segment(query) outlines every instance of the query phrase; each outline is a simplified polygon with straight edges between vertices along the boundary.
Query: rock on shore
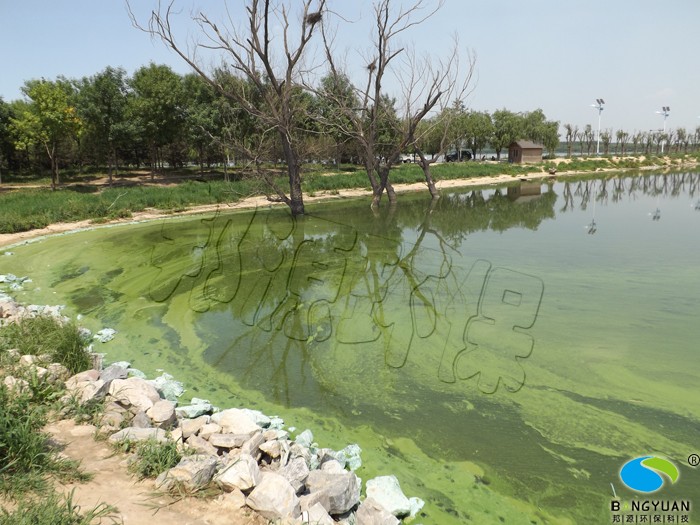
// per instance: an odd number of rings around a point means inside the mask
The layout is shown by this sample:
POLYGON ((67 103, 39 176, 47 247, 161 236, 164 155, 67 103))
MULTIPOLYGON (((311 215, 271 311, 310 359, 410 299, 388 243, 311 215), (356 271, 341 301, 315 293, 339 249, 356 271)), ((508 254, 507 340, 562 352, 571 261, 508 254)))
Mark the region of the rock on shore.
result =
MULTIPOLYGON (((318 447, 310 430, 305 430, 292 439, 281 418, 268 416, 258 411, 244 408, 217 409, 206 399, 193 398, 188 405, 178 406, 177 398, 183 391, 182 385, 166 374, 150 381, 126 362, 118 362, 101 370, 101 359, 95 359, 96 368, 67 377, 70 373, 60 364, 46 362, 40 357, 20 354, 18 350, 4 350, 19 367, 47 381, 63 381, 66 389, 64 403, 103 403, 100 430, 114 443, 150 440, 177 442, 185 454, 179 464, 160 475, 155 484, 163 490, 179 488, 198 490, 214 482, 242 505, 246 505, 267 519, 290 524, 317 524, 376 525, 400 523, 400 519, 415 517, 424 503, 416 498, 407 499, 394 476, 381 476, 367 482, 367 498, 361 502, 362 480, 353 472, 361 466, 361 448, 354 444, 339 451, 318 447)), ((61 318, 61 307, 23 307, 4 294, 0 299, 0 323, 14 322, 27 316, 52 315, 61 318)), ((6 387, 15 391, 27 388, 27 380, 8 375, 2 379, 6 387)))

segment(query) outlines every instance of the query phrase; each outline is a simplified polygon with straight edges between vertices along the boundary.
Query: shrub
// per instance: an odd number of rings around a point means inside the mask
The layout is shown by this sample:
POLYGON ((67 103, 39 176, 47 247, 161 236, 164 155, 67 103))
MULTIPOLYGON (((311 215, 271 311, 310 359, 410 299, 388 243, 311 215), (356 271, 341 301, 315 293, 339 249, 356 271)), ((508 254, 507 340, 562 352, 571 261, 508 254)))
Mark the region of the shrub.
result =
POLYGON ((175 441, 170 440, 163 442, 153 439, 126 446, 127 449, 133 448, 135 455, 133 462, 129 466, 129 471, 136 475, 141 479, 148 478, 153 478, 178 464, 182 456, 175 441))
POLYGON ((9 390, 4 384, 0 384, 0 457, 4 459, 0 469, 0 488, 8 476, 15 474, 26 474, 39 470, 46 463, 47 457, 45 450, 45 437, 41 430, 46 423, 46 409, 32 404, 29 394, 9 390))
POLYGON ((85 342, 76 325, 72 322, 63 323, 54 317, 48 316, 39 316, 32 318, 26 318, 17 323, 8 324, 0 329, 0 349, 18 348, 23 354, 42 355, 49 355, 52 362, 63 364, 73 374, 91 368, 91 358, 85 347, 85 342))

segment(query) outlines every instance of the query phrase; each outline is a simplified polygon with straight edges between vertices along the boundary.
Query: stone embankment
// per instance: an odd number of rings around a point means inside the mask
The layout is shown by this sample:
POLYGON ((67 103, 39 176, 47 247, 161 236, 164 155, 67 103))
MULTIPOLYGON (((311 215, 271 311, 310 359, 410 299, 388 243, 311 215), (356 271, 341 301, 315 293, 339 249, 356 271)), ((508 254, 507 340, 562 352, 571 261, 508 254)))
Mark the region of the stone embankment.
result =
MULTIPOLYGON (((67 370, 59 364, 45 362, 41 356, 22 355, 18 350, 5 350, 6 355, 17 362, 14 368, 50 381, 65 381, 65 403, 102 404, 100 431, 113 444, 148 440, 176 441, 184 454, 178 465, 160 474, 155 486, 165 492, 193 493, 212 484, 217 485, 241 506, 247 506, 274 523, 301 524, 393 525, 412 520, 423 506, 422 500, 404 495, 395 476, 382 476, 366 481, 363 498, 362 481, 354 472, 361 466, 360 446, 350 445, 339 451, 318 447, 309 429, 295 434, 295 428, 286 428, 282 419, 244 408, 217 409, 208 400, 193 398, 186 406, 177 402, 183 387, 167 375, 151 380, 125 362, 117 362, 103 368, 99 356, 95 354, 95 368, 67 377, 67 370)), ((0 325, 19 320, 25 316, 50 315, 63 320, 60 307, 22 306, 7 295, 0 293, 0 325)), ((5 374, 3 381, 7 388, 18 390, 28 387, 25 379, 5 374)))

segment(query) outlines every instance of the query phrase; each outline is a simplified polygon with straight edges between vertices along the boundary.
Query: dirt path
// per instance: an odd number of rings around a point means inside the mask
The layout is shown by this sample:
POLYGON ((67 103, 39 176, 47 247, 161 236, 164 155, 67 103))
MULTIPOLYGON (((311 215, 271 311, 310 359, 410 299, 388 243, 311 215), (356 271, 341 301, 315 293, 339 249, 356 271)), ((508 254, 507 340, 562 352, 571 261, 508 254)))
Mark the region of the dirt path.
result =
MULTIPOLYGON (((153 480, 138 481, 127 472, 125 454, 115 454, 106 442, 93 440, 95 427, 88 425, 76 425, 72 420, 64 420, 50 425, 45 429, 52 435, 52 439, 63 446, 62 455, 81 461, 81 469, 94 475, 93 480, 87 483, 57 486, 58 491, 65 493, 75 489, 74 501, 85 510, 91 509, 103 502, 118 508, 118 517, 116 522, 125 525, 155 525, 161 523, 171 525, 262 525, 268 522, 255 514, 247 507, 240 507, 241 502, 229 494, 210 500, 190 498, 175 502, 169 497, 155 494, 153 480)), ((102 520, 106 525, 111 520, 102 520)))

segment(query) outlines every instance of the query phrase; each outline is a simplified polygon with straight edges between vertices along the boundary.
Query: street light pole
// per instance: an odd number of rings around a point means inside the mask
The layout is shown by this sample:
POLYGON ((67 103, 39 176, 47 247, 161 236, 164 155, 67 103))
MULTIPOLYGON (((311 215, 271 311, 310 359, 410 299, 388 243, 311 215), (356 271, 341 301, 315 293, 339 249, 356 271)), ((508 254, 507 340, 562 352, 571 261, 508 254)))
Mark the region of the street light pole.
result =
POLYGON ((658 111, 655 113, 664 115, 663 134, 664 134, 663 141, 661 145, 661 152, 663 155, 664 151, 664 147, 666 139, 665 135, 666 133, 666 120, 669 115, 670 110, 670 106, 662 106, 662 111, 658 111))
POLYGON ((600 150, 599 145, 600 147, 601 114, 603 110, 603 106, 606 102, 601 98, 596 99, 596 104, 590 105, 598 110, 598 131, 596 151, 596 155, 599 156, 600 154, 600 150))

